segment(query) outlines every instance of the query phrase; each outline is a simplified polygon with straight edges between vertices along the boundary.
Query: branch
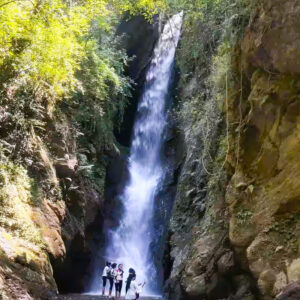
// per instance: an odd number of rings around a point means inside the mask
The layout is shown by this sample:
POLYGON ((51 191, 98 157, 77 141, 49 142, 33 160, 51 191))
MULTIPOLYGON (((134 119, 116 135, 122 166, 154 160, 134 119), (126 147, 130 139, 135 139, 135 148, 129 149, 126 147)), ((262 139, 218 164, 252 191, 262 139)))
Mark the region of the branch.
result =
POLYGON ((1 8, 11 3, 23 1, 21 0, 11 0, 13 1, 9 1, 4 3, 0 5, 0 9, 1 8))

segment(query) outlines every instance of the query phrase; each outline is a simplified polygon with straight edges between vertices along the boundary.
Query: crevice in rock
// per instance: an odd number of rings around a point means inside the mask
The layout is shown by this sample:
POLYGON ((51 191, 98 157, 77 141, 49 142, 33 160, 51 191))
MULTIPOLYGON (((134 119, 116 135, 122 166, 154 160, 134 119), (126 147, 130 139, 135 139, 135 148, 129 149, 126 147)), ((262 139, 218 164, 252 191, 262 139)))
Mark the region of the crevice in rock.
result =
POLYGON ((122 48, 126 49, 128 55, 131 60, 126 70, 127 76, 129 76, 135 84, 132 92, 132 96, 125 109, 123 119, 121 123, 115 131, 115 135, 119 143, 124 146, 129 147, 131 140, 131 135, 136 113, 138 102, 143 90, 147 68, 150 62, 153 52, 154 47, 158 39, 160 30, 160 20, 159 16, 154 16, 152 23, 150 23, 141 16, 129 17, 127 16, 119 25, 117 31, 117 35, 121 36, 121 44, 122 48))

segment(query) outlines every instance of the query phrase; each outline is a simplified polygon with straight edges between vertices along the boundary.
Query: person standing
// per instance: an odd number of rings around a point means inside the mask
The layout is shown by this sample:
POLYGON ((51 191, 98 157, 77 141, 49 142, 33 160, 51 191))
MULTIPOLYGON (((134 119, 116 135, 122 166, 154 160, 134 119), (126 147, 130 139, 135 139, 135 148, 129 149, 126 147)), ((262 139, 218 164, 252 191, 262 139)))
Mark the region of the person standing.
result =
POLYGON ((117 300, 120 299, 121 295, 121 292, 123 284, 123 276, 124 272, 123 269, 123 265, 119 263, 118 268, 116 271, 115 284, 116 294, 116 298, 117 300))
POLYGON ((141 283, 137 284, 136 293, 136 299, 139 299, 141 293, 144 286, 145 286, 146 282, 142 283, 144 284, 141 283))
POLYGON ((105 294, 106 283, 108 279, 108 276, 110 272, 111 267, 111 263, 110 262, 106 262, 106 265, 104 269, 103 268, 102 279, 102 296, 106 295, 105 294))
MULTIPOLYGON (((128 285, 128 289, 126 293, 125 298, 127 300, 136 300, 138 290, 138 286, 135 280, 136 280, 136 276, 135 273, 129 275, 127 280, 128 285), (130 281, 128 281, 129 277, 130 279, 130 281)), ((127 286, 126 287, 127 289, 127 286)))
POLYGON ((128 277, 126 281, 126 295, 128 291, 130 286, 131 281, 134 276, 136 276, 135 270, 133 268, 129 268, 129 273, 128 277))
POLYGON ((110 300, 111 296, 113 288, 114 282, 116 275, 116 270, 115 270, 117 265, 116 263, 112 263, 111 266, 110 272, 108 274, 108 279, 110 283, 109 294, 109 298, 110 300))

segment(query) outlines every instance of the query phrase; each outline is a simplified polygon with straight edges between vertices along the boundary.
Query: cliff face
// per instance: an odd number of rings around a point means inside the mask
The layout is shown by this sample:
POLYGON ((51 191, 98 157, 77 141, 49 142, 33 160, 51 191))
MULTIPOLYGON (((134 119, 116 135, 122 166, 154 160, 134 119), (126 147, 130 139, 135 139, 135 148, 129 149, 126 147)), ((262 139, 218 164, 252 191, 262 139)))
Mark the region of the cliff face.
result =
POLYGON ((230 213, 230 225, 229 232, 230 240, 243 266, 248 266, 251 272, 257 281, 260 292, 265 299, 274 298, 286 285, 299 279, 300 270, 299 265, 299 155, 298 123, 299 119, 299 64, 297 58, 300 54, 299 45, 299 17, 300 6, 297 1, 287 1, 283 3, 279 1, 262 1, 255 11, 240 47, 241 78, 250 88, 240 95, 240 103, 235 95, 230 97, 230 120, 232 124, 238 122, 237 130, 238 134, 233 135, 234 142, 239 151, 231 152, 230 159, 231 163, 235 165, 235 170, 227 188, 226 200, 230 213))
MULTIPOLYGON (((206 64, 195 64, 193 76, 181 79, 182 87, 179 92, 181 102, 180 114, 189 118, 184 118, 180 121, 185 142, 186 151, 171 224, 170 251, 171 268, 168 286, 172 299, 219 299, 234 295, 236 299, 275 299, 289 284, 298 280, 300 275, 299 252, 299 142, 298 138, 299 108, 299 32, 299 2, 292 1, 257 1, 251 11, 250 21, 241 38, 237 36, 229 53, 224 55, 224 38, 220 38, 218 49, 212 54, 213 58, 206 64), (223 89, 216 85, 221 82, 223 89)), ((200 39, 204 42, 209 39, 206 35, 205 25, 196 25, 201 28, 200 39)), ((298 288, 295 284, 282 294, 282 299, 290 299, 287 293, 298 288)), ((184 52, 186 32, 183 32, 183 40, 180 51, 184 52)), ((179 51, 179 61, 183 59, 179 51)))
MULTIPOLYGON (((104 171, 100 173, 91 172, 100 181, 96 184, 85 173, 85 164, 84 160, 79 161, 79 145, 76 140, 75 128, 66 114, 62 113, 51 120, 44 119, 47 123, 47 134, 43 137, 36 134, 33 128, 26 137, 26 143, 23 142, 24 134, 17 139, 18 128, 5 136, 5 124, 14 124, 10 112, 11 107, 6 106, 6 110, 2 111, 3 120, 1 130, 2 138, 6 138, 6 146, 23 144, 22 152, 15 152, 18 161, 8 160, 1 165, 1 187, 0 191, 1 207, 1 258, 1 299, 35 299, 49 297, 49 291, 57 292, 57 285, 53 276, 53 270, 50 260, 56 269, 74 249, 73 241, 77 240, 76 251, 83 251, 87 241, 86 235, 88 226, 94 221, 103 202, 103 195, 104 171)), ((98 153, 91 144, 84 154, 96 163, 101 161, 98 153)), ((80 289, 79 282, 75 280, 73 289, 80 289)), ((71 270, 65 267, 64 274, 70 275, 71 270)), ((78 280, 76 276, 76 269, 73 269, 73 278, 78 280)))

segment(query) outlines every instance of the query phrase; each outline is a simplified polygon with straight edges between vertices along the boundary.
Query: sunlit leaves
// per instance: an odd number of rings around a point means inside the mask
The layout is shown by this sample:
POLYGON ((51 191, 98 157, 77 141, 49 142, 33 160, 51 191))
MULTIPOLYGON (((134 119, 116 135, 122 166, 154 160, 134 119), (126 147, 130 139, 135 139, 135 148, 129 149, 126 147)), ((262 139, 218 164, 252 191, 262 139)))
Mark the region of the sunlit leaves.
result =
POLYGON ((152 15, 157 13, 162 10, 166 8, 166 1, 164 0, 125 0, 121 1, 117 0, 112 0, 112 2, 121 12, 125 12, 126 11, 132 14, 139 14, 143 15, 146 19, 151 19, 152 15))
POLYGON ((20 1, 11 3, 0 7, 0 64, 11 63, 11 67, 15 68, 18 76, 30 81, 32 85, 41 81, 45 83, 57 97, 61 95, 75 86, 76 80, 74 76, 75 71, 79 66, 80 61, 84 55, 83 46, 77 36, 89 30, 89 22, 76 12, 68 11, 68 7, 59 0, 50 1, 20 1))
POLYGON ((82 67, 82 63, 92 54, 101 56, 96 58, 98 69, 94 77, 98 80, 99 88, 103 90, 103 96, 110 86, 120 86, 120 79, 113 63, 102 57, 103 53, 97 53, 95 43, 101 42, 102 36, 96 37, 89 33, 95 29, 103 35, 112 32, 113 20, 128 10, 132 14, 142 14, 148 18, 163 8, 163 0, 65 0, 22 0, 18 1, 0 0, 0 67, 2 71, 0 78, 0 86, 9 84, 9 80, 19 81, 19 85, 42 86, 54 102, 64 96, 68 96, 81 85, 75 73, 82 67))

